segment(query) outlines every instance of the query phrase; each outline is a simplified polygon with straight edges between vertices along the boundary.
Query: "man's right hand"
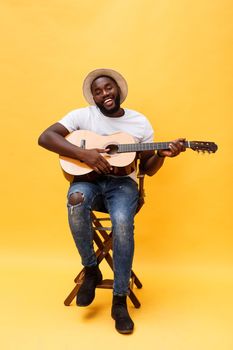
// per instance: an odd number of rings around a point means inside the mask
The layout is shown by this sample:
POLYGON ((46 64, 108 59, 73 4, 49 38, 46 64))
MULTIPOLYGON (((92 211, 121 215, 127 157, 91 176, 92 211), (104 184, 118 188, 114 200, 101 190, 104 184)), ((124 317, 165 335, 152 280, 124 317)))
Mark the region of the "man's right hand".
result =
POLYGON ((82 150, 80 158, 81 162, 82 161, 90 167, 99 174, 109 174, 112 169, 112 168, 109 162, 103 157, 101 153, 107 153, 108 149, 101 149, 97 148, 95 149, 86 149, 82 150))

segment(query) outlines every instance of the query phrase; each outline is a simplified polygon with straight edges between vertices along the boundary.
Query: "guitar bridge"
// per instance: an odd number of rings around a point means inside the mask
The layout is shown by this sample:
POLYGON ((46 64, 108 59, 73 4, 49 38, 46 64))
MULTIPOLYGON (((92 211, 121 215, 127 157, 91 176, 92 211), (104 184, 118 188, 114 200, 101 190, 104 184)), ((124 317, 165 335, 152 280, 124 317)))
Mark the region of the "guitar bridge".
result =
POLYGON ((86 147, 86 140, 85 139, 81 139, 80 144, 80 148, 85 149, 86 147))

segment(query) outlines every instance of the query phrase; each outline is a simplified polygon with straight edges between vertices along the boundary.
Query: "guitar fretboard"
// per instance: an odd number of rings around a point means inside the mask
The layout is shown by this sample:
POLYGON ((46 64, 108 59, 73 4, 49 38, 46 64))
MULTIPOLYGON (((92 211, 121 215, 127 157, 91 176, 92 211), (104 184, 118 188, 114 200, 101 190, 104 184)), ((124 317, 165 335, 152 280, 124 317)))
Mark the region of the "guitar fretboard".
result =
MULTIPOLYGON (((140 151, 154 150, 169 149, 169 144, 172 142, 159 142, 157 143, 144 143, 126 144, 122 144, 118 145, 118 149, 117 153, 135 152, 140 151)), ((186 148, 190 148, 190 143, 189 141, 185 141, 184 144, 186 148)))

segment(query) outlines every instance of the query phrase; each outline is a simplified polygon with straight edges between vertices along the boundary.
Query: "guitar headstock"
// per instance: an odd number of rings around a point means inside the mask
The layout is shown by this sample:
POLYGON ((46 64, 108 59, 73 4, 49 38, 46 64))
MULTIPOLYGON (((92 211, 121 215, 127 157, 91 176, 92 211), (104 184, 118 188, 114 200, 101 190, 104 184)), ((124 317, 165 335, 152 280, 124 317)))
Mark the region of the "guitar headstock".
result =
POLYGON ((205 152, 211 153, 215 153, 217 151, 218 147, 214 142, 202 141, 190 141, 190 148, 195 151, 200 152, 206 153, 205 152))

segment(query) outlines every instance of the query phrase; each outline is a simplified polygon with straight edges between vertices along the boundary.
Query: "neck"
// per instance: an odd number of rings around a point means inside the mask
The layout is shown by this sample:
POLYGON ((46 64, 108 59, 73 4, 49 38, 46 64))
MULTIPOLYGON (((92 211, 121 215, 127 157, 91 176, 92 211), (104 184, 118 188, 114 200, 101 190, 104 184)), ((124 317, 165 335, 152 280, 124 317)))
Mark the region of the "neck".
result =
POLYGON ((110 118, 115 118, 122 117, 125 113, 124 109, 120 107, 116 112, 115 110, 112 114, 110 111, 110 113, 106 110, 104 110, 100 109, 101 113, 110 118))

